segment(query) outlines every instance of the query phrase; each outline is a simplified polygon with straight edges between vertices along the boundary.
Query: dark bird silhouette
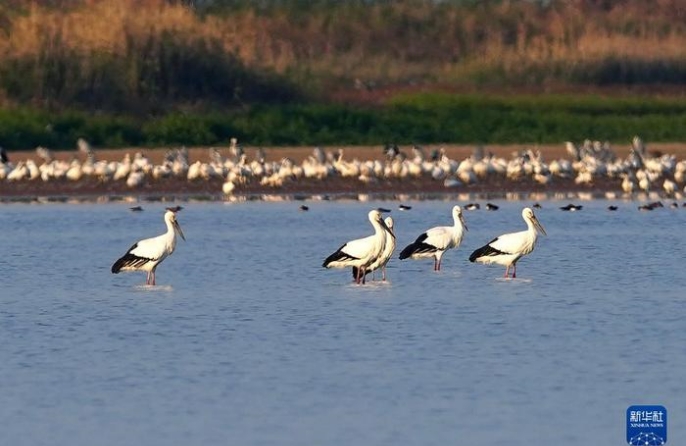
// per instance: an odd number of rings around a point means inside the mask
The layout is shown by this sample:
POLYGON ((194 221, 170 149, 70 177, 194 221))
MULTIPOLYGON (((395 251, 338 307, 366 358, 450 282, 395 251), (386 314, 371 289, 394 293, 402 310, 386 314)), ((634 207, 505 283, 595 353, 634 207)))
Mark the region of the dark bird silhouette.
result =
POLYGON ((560 207, 561 210, 566 211, 575 211, 580 210, 584 207, 581 205, 575 205, 570 203, 568 205, 560 207))
POLYGON ((0 162, 4 163, 2 164, 6 164, 9 162, 9 158, 6 150, 4 147, 0 147, 0 162))

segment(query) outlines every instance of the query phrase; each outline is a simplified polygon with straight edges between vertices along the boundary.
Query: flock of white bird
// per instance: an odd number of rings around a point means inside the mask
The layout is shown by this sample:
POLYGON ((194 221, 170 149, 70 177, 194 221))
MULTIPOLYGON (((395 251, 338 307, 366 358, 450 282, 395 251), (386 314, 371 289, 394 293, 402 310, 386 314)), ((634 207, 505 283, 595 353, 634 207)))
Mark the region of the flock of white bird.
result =
MULTIPOLYGON (((352 268, 353 278, 357 284, 366 284, 366 275, 380 269, 382 272, 382 281, 386 280, 386 265, 393 256, 396 246, 396 236, 393 229, 393 220, 390 216, 384 220, 381 209, 375 209, 368 212, 368 218, 374 230, 373 234, 366 237, 348 241, 325 259, 322 266, 326 268, 352 268)), ((159 236, 141 240, 133 244, 129 250, 113 264, 111 270, 115 275, 122 271, 143 271, 147 273, 146 285, 156 285, 156 268, 175 251, 177 234, 186 240, 175 215, 182 207, 166 208, 164 216, 167 231, 159 236)), ((526 230, 498 236, 485 245, 475 250, 469 257, 469 261, 489 264, 494 263, 506 266, 505 277, 509 277, 510 268, 514 269, 511 276, 516 279, 516 264, 519 259, 534 250, 538 233, 547 234, 532 210, 528 207, 523 209, 522 216, 527 226, 526 230)), ((440 271, 442 257, 448 250, 459 247, 467 229, 461 207, 456 205, 452 210, 454 225, 434 227, 424 232, 402 250, 399 256, 400 260, 434 258, 434 271, 440 271)))
POLYGON ((420 178, 430 178, 448 188, 474 184, 496 178, 517 181, 527 179, 542 185, 552 185, 556 180, 564 179, 580 186, 591 185, 599 179, 616 179, 618 187, 626 194, 656 191, 675 198, 681 198, 686 180, 686 160, 677 161, 676 156, 667 154, 659 155, 650 153, 639 137, 634 137, 629 156, 619 158, 608 143, 587 140, 578 146, 568 141, 565 148, 570 157, 546 161, 540 151, 527 150, 512 154, 510 159, 495 156, 484 152, 483 148, 477 148, 472 155, 460 161, 448 157, 443 149, 436 149, 429 153, 419 146, 413 146, 407 154, 394 145, 386 146, 384 159, 347 160, 343 149, 327 151, 317 147, 300 165, 287 157, 269 162, 264 150, 258 149, 251 160, 233 137, 227 154, 222 154, 220 149, 210 148, 207 161, 191 161, 185 148, 169 150, 160 164, 155 164, 139 151, 132 157, 128 152, 121 161, 98 160, 95 152, 84 139, 77 141, 80 155, 70 161, 56 160, 50 150, 40 147, 36 151, 43 162, 39 164, 31 159, 12 163, 4 150, 0 162, 0 182, 35 181, 68 181, 77 182, 87 178, 95 178, 101 183, 122 182, 131 190, 135 190, 153 182, 167 178, 177 178, 192 182, 222 180, 222 193, 229 195, 238 193, 245 184, 258 184, 264 188, 277 190, 285 185, 303 180, 322 181, 337 178, 356 180, 364 185, 391 179, 410 180, 420 178))
MULTIPOLYGON (((382 280, 386 280, 385 267, 391 258, 396 246, 396 238, 393 229, 393 221, 390 216, 384 220, 380 208, 369 212, 368 217, 374 230, 374 234, 347 242, 326 258, 321 266, 328 268, 352 268, 354 281, 358 284, 366 284, 366 275, 381 268, 383 272, 382 280)), ((506 267, 505 277, 516 278, 516 264, 519 259, 533 251, 539 233, 546 234, 545 230, 535 215, 532 208, 523 208, 522 216, 527 226, 527 230, 500 235, 481 247, 472 252, 469 258, 470 262, 477 262, 487 264, 499 264, 506 267), (510 267, 513 271, 510 277, 510 267)), ((440 271, 443 256, 448 250, 459 247, 467 230, 461 206, 453 206, 452 213, 454 222, 452 226, 440 226, 429 229, 418 236, 415 241, 407 245, 399 255, 399 260, 434 258, 434 271, 440 271)))

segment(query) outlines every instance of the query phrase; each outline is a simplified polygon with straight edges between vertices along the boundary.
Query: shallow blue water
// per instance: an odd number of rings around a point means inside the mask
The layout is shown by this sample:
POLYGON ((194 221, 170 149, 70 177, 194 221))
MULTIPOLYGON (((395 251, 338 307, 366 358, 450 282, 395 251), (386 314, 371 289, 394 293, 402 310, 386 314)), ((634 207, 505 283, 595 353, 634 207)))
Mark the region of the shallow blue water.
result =
POLYGON ((158 269, 156 287, 144 287, 145 273, 110 274, 110 265, 138 239, 163 233, 162 203, 144 204, 145 212, 131 213, 126 204, 5 204, 0 206, 2 293, 0 299, 0 395, 1 443, 16 445, 183 445, 234 444, 247 445, 366 444, 440 445, 451 444, 532 445, 625 444, 625 410, 632 404, 661 404, 670 412, 669 442, 676 445, 686 434, 686 383, 682 377, 686 361, 684 242, 686 208, 638 212, 635 203, 619 201, 620 211, 608 213, 606 201, 585 202, 583 211, 571 213, 556 209, 567 202, 546 201, 536 213, 548 232, 532 254, 519 262, 517 281, 500 281, 505 268, 468 263, 469 253, 500 233, 525 229, 519 212, 527 202, 498 201, 501 210, 464 212, 469 229, 461 247, 444 255, 443 272, 432 272, 432 261, 391 260, 388 282, 353 286, 349 270, 323 270, 321 261, 347 240, 371 234, 366 211, 380 205, 393 209, 399 250, 427 228, 451 223, 451 201, 415 201, 410 212, 397 211, 398 202, 312 201, 309 212, 298 212, 298 202, 188 203, 178 217, 187 238, 158 269))

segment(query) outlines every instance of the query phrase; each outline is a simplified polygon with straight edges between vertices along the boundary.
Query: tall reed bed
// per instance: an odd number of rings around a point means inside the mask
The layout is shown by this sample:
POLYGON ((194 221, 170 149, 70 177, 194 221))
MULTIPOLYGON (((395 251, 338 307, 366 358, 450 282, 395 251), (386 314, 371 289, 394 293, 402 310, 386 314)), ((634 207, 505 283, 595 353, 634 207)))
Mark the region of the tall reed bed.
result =
POLYGON ((171 110, 196 110, 238 108, 257 103, 284 103, 310 101, 335 89, 359 87, 373 89, 385 84, 427 84, 438 83, 470 87, 518 88, 522 86, 589 85, 683 84, 686 79, 686 12, 681 0, 554 0, 537 2, 528 0, 458 1, 410 0, 388 1, 281 0, 245 1, 81 0, 9 0, 0 9, 0 102, 61 109, 74 107, 137 114, 163 114, 171 110))
POLYGON ((94 1, 65 10, 32 6, 22 14, 12 16, 7 34, 0 38, 0 83, 6 98, 18 103, 47 107, 102 109, 135 113, 164 113, 168 108, 191 107, 204 103, 222 107, 235 107, 248 103, 266 101, 274 103, 289 101, 299 96, 297 89, 286 79, 267 66, 249 68, 240 54, 238 40, 226 22, 207 18, 201 20, 188 8, 159 1, 94 1))

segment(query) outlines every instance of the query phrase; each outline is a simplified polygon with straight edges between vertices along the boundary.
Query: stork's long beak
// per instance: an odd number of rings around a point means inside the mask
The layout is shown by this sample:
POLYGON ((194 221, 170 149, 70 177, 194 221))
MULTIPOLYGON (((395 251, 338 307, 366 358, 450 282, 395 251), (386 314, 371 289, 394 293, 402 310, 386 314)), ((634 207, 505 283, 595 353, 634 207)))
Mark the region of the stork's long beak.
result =
POLYGON ((392 231, 386 224, 383 218, 379 217, 378 221, 381 225, 383 229, 387 231, 392 233, 392 231))
POLYGON ((394 232, 393 228, 392 228, 385 224, 385 222, 384 221, 384 225, 386 229, 391 235, 395 240, 396 236, 394 232))
POLYGON ((462 214, 461 215, 460 213, 459 218, 465 230, 468 231, 468 228, 465 222, 464 218, 462 214))
POLYGON ((175 230, 181 237, 184 241, 186 240, 184 235, 179 224, 177 220, 175 220, 174 219, 173 224, 175 230))
POLYGON ((548 235, 547 234, 545 230, 541 224, 535 216, 533 216, 532 220, 534 225, 536 229, 544 235, 548 235))

